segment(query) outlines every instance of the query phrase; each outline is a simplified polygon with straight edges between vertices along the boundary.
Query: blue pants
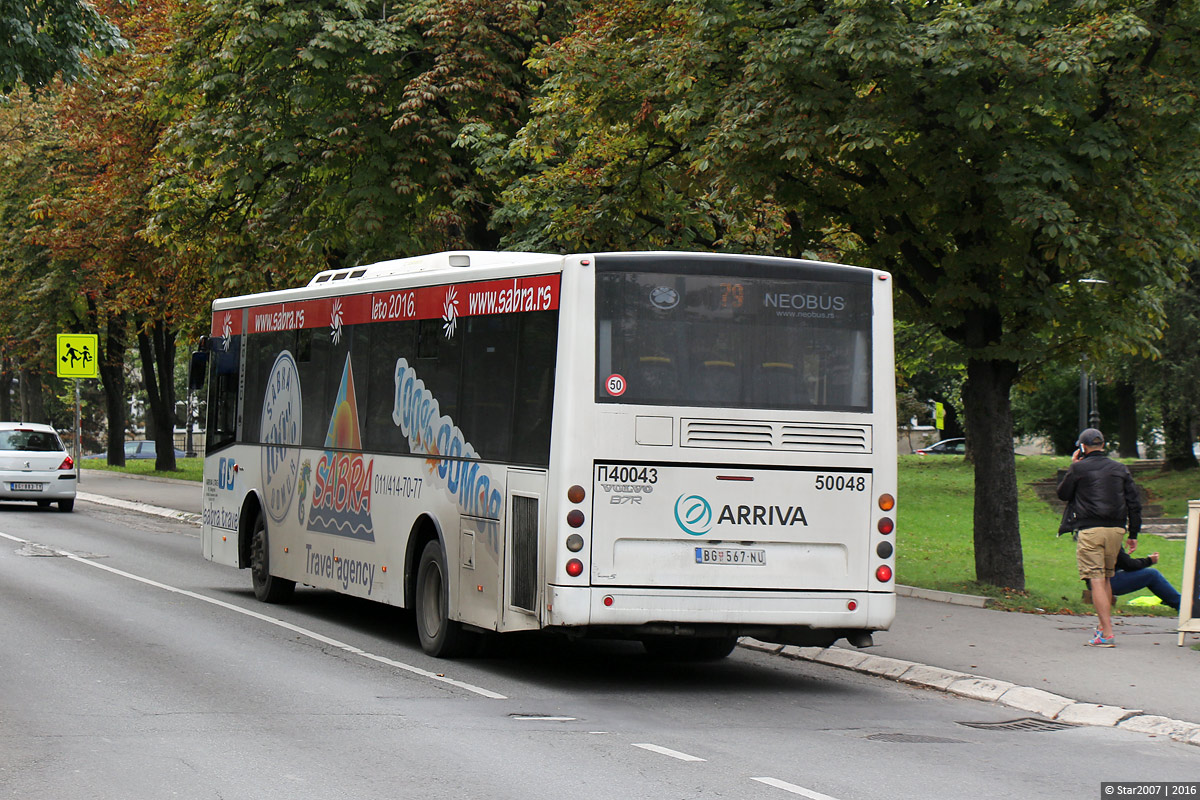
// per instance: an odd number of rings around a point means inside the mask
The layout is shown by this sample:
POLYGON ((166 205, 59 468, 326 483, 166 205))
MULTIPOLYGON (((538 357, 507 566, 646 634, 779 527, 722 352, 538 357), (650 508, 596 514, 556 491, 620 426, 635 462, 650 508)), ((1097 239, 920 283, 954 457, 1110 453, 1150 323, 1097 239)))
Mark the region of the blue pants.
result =
POLYGON ((1149 588, 1151 592, 1162 600, 1163 604, 1178 610, 1180 605, 1181 595, 1157 569, 1150 567, 1132 571, 1118 570, 1110 580, 1114 596, 1130 593, 1143 588, 1149 588))

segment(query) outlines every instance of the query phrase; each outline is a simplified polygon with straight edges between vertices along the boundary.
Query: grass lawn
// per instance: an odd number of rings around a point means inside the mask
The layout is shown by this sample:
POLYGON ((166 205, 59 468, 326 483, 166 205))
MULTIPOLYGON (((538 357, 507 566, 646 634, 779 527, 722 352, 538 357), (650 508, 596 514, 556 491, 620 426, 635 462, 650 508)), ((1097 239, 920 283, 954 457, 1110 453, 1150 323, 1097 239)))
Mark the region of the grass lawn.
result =
MULTIPOLYGON (((1016 456, 1019 513, 1026 582, 1026 593, 1009 592, 975 582, 972 531, 973 495, 973 467, 960 456, 927 457, 907 455, 899 457, 899 496, 897 526, 897 580, 901 584, 994 597, 1001 607, 1029 611, 1093 613, 1092 605, 1081 602, 1082 585, 1076 570, 1074 541, 1068 536, 1056 536, 1061 514, 1037 496, 1030 485, 1033 481, 1054 477, 1058 469, 1068 466, 1070 457, 1016 456)), ((1164 474, 1150 473, 1137 476, 1136 480, 1148 490, 1151 502, 1162 505, 1166 516, 1186 516, 1187 500, 1200 497, 1200 472, 1164 474)), ((1135 557, 1160 552, 1159 569, 1178 589, 1183 581, 1184 541, 1169 541, 1150 534, 1141 534, 1135 557)), ((1170 608, 1129 606, 1129 599, 1150 593, 1144 590, 1117 598, 1118 614, 1175 614, 1170 608)))
MULTIPOLYGON (((908 455, 899 457, 899 498, 897 522, 897 581, 911 586, 995 597, 1000 607, 1029 611, 1093 613, 1091 605, 1081 602, 1082 583, 1077 577, 1074 541, 1068 536, 1056 537, 1061 514, 1039 498, 1029 484, 1036 480, 1055 477, 1057 470, 1069 465, 1069 457, 1016 456, 1020 522, 1026 581, 1025 593, 1008 592, 975 582, 972 531, 973 493, 973 467, 960 456, 927 457, 908 455)), ((1165 517, 1186 517, 1187 500, 1200 498, 1200 471, 1177 473, 1143 473, 1136 478, 1150 493, 1150 502, 1163 506, 1165 517)), ((1184 543, 1143 533, 1135 557, 1160 552, 1159 569, 1178 589, 1182 582, 1184 543)), ((202 480, 202 458, 182 458, 175 472, 155 472, 153 460, 131 460, 125 468, 110 467, 102 460, 83 460, 82 467, 197 481, 202 480)), ((1175 614, 1165 607, 1130 607, 1129 599, 1150 593, 1145 590, 1118 598, 1118 614, 1175 614)))
POLYGON ((104 459, 83 459, 79 462, 82 468, 109 471, 122 472, 127 474, 151 476, 185 480, 202 481, 203 465, 203 459, 199 457, 181 458, 176 459, 177 468, 175 471, 159 471, 155 469, 155 459, 132 459, 127 461, 125 467, 110 467, 104 459))

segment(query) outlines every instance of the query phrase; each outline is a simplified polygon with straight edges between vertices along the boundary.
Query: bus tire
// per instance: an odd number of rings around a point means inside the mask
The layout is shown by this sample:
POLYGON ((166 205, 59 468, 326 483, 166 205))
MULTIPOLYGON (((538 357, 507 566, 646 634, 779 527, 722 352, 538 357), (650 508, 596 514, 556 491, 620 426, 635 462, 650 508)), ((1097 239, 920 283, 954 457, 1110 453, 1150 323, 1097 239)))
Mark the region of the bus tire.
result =
POLYGON ((473 636, 462 628, 461 623, 449 619, 449 583, 445 557, 442 546, 438 540, 432 540, 425 546, 418 563, 416 582, 415 613, 419 637, 422 648, 428 655, 439 658, 454 658, 466 654, 475 644, 473 636))
POLYGON ((254 592, 258 600, 267 603, 282 603, 290 599, 294 591, 295 582, 271 575, 270 570, 267 526, 261 513, 255 516, 250 543, 250 567, 254 592))
POLYGON ((665 660, 688 661, 713 661, 722 659, 728 656, 737 645, 737 636, 696 638, 672 636, 657 636, 643 639, 642 643, 647 653, 653 658, 665 660))

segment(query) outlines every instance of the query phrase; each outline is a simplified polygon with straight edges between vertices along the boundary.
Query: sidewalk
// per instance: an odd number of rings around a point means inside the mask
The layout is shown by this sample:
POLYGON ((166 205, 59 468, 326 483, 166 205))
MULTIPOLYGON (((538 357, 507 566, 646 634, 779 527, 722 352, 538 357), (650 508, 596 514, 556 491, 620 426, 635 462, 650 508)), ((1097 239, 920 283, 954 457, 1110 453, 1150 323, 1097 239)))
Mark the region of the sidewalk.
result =
MULTIPOLYGON (((1200 635, 1188 634, 1183 647, 1178 647, 1174 617, 1114 617, 1117 648, 1107 649, 1083 647, 1095 625, 1095 616, 1041 615, 1001 611, 969 605, 973 598, 919 590, 915 593, 949 602, 906 596, 898 597, 897 618, 890 630, 874 634, 875 646, 861 651, 844 644, 829 649, 784 647, 745 640, 743 645, 789 657, 816 661, 1014 707, 1014 718, 1035 714, 1081 724, 1116 725, 1200 745, 1200 650, 1200 635)), ((86 469, 80 484, 79 499, 198 523, 202 488, 194 482, 142 478, 86 469)))

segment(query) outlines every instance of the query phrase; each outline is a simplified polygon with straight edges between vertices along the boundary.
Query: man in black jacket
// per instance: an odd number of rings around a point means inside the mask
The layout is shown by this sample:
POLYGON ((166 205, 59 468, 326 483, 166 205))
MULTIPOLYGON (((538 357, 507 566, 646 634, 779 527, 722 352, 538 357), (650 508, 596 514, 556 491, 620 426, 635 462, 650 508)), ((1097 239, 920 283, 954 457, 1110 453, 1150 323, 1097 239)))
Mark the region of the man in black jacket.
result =
POLYGON ((1135 552, 1141 525, 1141 507, 1136 487, 1127 467, 1104 456, 1104 436, 1098 429, 1088 428, 1081 433, 1079 439, 1080 448, 1073 455, 1072 464, 1057 491, 1058 497, 1074 506, 1078 531, 1077 559, 1080 577, 1088 581, 1099 620, 1099 630, 1086 644, 1098 647, 1111 647, 1115 645, 1111 619, 1113 597, 1111 580, 1128 525, 1130 553, 1135 552))

